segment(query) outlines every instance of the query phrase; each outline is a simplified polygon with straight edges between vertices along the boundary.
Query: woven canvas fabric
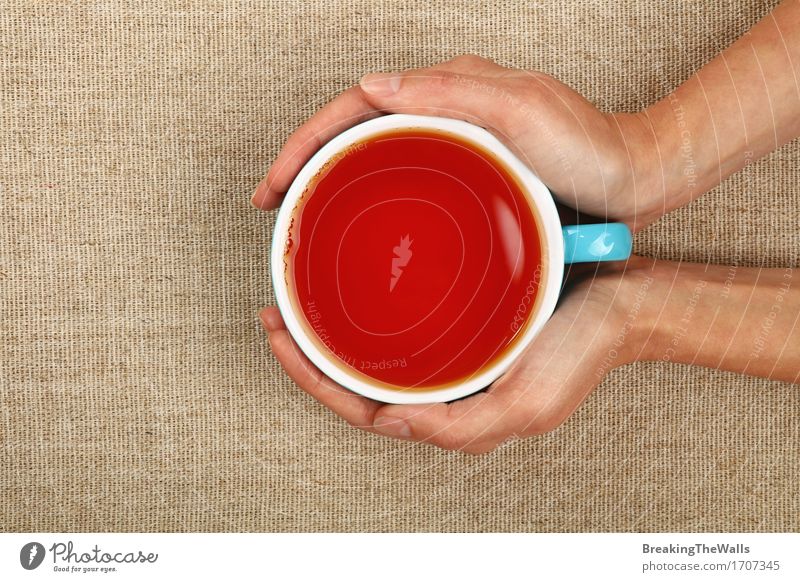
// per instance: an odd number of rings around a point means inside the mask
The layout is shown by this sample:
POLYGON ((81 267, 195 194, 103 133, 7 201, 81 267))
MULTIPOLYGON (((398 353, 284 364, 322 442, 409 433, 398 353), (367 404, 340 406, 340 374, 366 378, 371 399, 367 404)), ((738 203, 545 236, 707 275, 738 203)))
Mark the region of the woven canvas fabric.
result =
MULTIPOLYGON (((352 429, 292 384, 270 353, 256 311, 273 300, 267 271, 273 214, 255 212, 248 204, 250 194, 291 131, 326 101, 367 72, 423 66, 470 51, 511 66, 541 69, 568 83, 607 110, 634 111, 659 99, 768 12, 770 4, 755 0, 526 2, 514 0, 468 1, 70 2, 0 1, 0 531, 800 531, 800 391, 794 386, 681 365, 637 364, 615 370, 565 426, 540 438, 510 443, 480 458, 382 438, 352 429)), ((795 142, 749 167, 697 202, 668 216, 635 237, 636 251, 650 256, 739 265, 799 265, 800 148, 795 142)))

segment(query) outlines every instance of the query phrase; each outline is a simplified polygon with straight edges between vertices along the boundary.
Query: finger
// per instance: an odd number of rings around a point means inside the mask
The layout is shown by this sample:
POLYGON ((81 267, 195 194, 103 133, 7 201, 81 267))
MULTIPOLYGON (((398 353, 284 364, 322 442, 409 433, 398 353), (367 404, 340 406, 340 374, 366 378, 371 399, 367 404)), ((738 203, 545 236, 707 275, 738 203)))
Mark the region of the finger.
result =
MULTIPOLYGON (((289 138, 276 159, 268 174, 257 187, 250 201, 255 207, 265 210, 273 209, 279 205, 286 191, 299 170, 319 148, 337 134, 363 121, 380 115, 365 96, 360 87, 354 87, 342 93, 313 116, 289 138)), ((434 69, 461 73, 498 75, 508 70, 487 59, 472 55, 466 55, 435 65, 434 69)))
POLYGON ((265 178, 258 185, 251 199, 251 205, 264 210, 269 210, 278 206, 296 175, 302 167, 319 148, 333 137, 346 129, 363 121, 380 115, 364 97, 363 93, 359 87, 352 87, 341 94, 321 109, 291 135, 280 152, 265 178))
POLYGON ((272 351, 289 376, 297 385, 350 424, 356 427, 371 431, 375 412, 380 407, 378 403, 355 394, 339 385, 325 375, 308 360, 286 330, 277 330, 270 334, 269 340, 272 351))
POLYGON ((502 66, 489 59, 473 54, 463 54, 442 62, 432 66, 431 69, 449 70, 454 72, 472 75, 489 76, 497 77, 507 75, 514 70, 502 66))
POLYGON ((580 317, 580 310, 562 308, 555 313, 532 343, 506 373, 489 390, 505 403, 513 420, 508 421, 515 427, 516 435, 525 436, 542 434, 556 429, 574 412, 598 384, 595 349, 606 344, 606 338, 598 338, 598 322, 594 318, 580 317))
POLYGON ((484 392, 463 400, 447 404, 443 403, 424 405, 384 405, 375 412, 374 428, 377 432, 386 436, 424 442, 446 449, 474 453, 486 452, 493 449, 501 442, 513 434, 513 427, 499 421, 505 405, 497 396, 484 392))
POLYGON ((554 430, 573 412, 588 395, 598 382, 592 375, 595 370, 591 353, 585 360, 588 337, 591 344, 596 323, 590 325, 571 311, 560 310, 556 313, 504 376, 494 383, 488 391, 450 404, 403 406, 391 405, 382 407, 375 413, 375 427, 380 433, 427 442, 448 449, 456 449, 468 452, 484 452, 492 449, 510 437, 535 435, 554 430), (403 428, 404 434, 397 434, 403 428))
POLYGON ((461 119, 485 127, 502 130, 505 125, 504 115, 509 109, 504 99, 515 99, 514 95, 492 78, 488 83, 486 77, 464 72, 464 68, 454 69, 435 67, 431 68, 397 73, 376 73, 365 76, 360 83, 366 98, 374 108, 386 112, 441 116, 461 119))
POLYGON ((455 404, 415 405, 385 405, 357 395, 335 383, 315 367, 299 349, 286 330, 280 329, 271 333, 269 341, 273 352, 292 380, 317 400, 355 427, 386 436, 408 440, 422 440, 447 449, 458 449, 472 453, 483 452, 495 447, 500 438, 489 441, 480 438, 482 421, 477 417, 482 414, 488 417, 492 415, 482 403, 486 394, 472 396, 470 406, 465 406, 466 400, 455 404), (458 412, 451 412, 450 408, 459 408, 458 412))
POLYGON ((259 313, 259 317, 264 327, 267 331, 272 332, 279 330, 285 330, 286 328, 285 324, 278 308, 274 306, 263 308, 259 313))

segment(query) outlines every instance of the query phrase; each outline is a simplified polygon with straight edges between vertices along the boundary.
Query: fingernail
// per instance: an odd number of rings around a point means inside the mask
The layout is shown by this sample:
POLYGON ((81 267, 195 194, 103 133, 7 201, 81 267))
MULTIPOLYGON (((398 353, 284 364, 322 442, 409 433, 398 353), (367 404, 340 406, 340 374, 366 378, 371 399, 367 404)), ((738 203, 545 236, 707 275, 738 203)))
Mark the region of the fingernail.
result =
POLYGON ((371 95, 378 96, 388 96, 394 94, 399 90, 401 79, 400 75, 393 73, 373 73, 365 76, 361 79, 360 84, 362 90, 371 95))
POLYGON ((391 417, 380 417, 375 420, 373 427, 379 432, 384 435, 392 437, 407 438, 411 437, 411 430, 409 424, 403 420, 391 417))
POLYGON ((259 208, 256 202, 256 199, 259 195, 262 188, 263 181, 259 183, 259 184, 256 188, 251 196, 250 200, 250 204, 255 207, 259 208))

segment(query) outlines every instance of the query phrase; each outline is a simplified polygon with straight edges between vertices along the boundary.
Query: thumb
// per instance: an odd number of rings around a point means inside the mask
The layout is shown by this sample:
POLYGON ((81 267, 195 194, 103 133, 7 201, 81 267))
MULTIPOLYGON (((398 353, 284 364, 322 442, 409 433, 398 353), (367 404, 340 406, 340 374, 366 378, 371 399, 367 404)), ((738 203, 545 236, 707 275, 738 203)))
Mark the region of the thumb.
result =
POLYGON ((388 112, 440 116, 461 119, 486 127, 497 128, 502 119, 500 109, 508 109, 507 102, 516 98, 498 83, 497 79, 467 75, 451 71, 438 69, 422 69, 396 73, 373 73, 361 78, 360 85, 366 100, 376 109, 388 112))

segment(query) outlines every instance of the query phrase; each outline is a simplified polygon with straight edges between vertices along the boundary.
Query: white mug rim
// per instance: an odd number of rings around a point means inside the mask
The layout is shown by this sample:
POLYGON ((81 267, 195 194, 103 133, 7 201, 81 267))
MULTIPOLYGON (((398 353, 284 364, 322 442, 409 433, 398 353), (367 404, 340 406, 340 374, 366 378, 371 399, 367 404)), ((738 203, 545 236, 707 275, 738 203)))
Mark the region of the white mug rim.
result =
POLYGON ((451 118, 402 114, 393 114, 379 117, 358 124, 337 135, 318 150, 300 170, 287 192, 276 217, 271 252, 271 275, 277 304, 289 332, 301 351, 328 377, 353 392, 374 400, 394 404, 422 404, 452 401, 472 394, 488 386, 503 374, 530 344, 553 313, 559 296, 564 267, 564 245, 560 219, 550 192, 537 176, 509 149, 493 135, 483 128, 464 121, 451 118), (394 129, 432 129, 450 133, 477 144, 497 157, 517 179, 530 200, 539 221, 542 255, 543 284, 539 288, 538 308, 529 321, 522 335, 505 354, 473 377, 459 384, 440 388, 399 390, 372 385, 332 362, 336 355, 323 353, 309 336, 299 319, 304 316, 295 312, 290 296, 291 291, 284 275, 284 254, 294 209, 310 182, 332 157, 352 145, 370 137, 394 129))

